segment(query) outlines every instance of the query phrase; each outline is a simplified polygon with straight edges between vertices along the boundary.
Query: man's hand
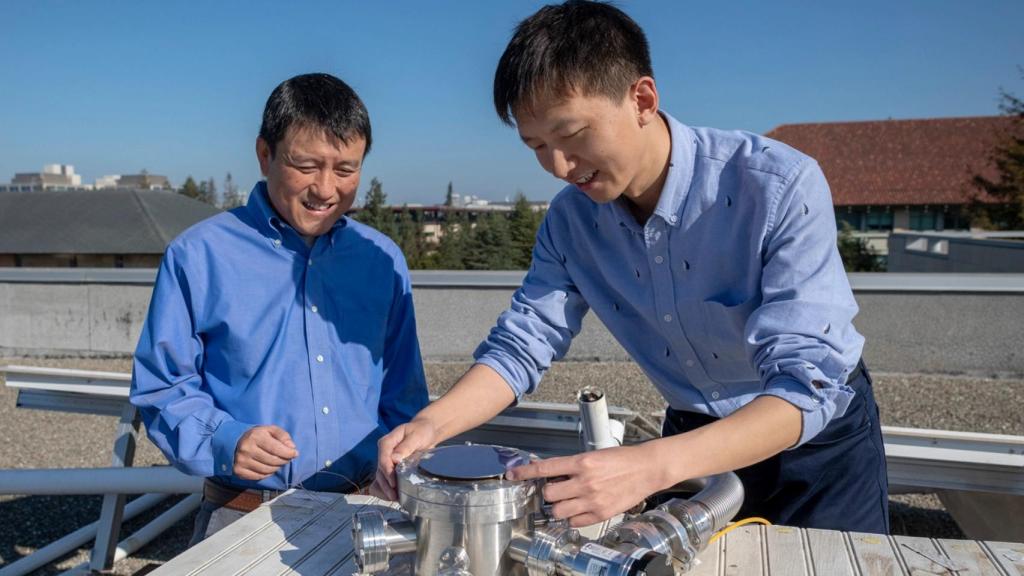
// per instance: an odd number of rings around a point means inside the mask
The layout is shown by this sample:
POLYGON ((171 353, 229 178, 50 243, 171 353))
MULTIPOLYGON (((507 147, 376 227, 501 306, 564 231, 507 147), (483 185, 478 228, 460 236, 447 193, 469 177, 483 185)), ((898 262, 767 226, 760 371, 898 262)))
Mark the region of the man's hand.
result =
POLYGON ((571 527, 581 527, 603 521, 629 509, 651 494, 672 484, 656 459, 650 456, 646 443, 635 446, 610 448, 566 457, 559 457, 535 462, 509 470, 505 476, 511 480, 566 477, 546 484, 543 490, 544 499, 553 505, 551 510, 553 517, 569 519, 571 527))
POLYGON ((374 482, 370 488, 370 494, 377 497, 393 501, 397 500, 397 489, 395 473, 395 465, 416 451, 432 448, 439 440, 437 432, 434 426, 429 420, 417 418, 406 424, 400 425, 378 441, 378 465, 374 482))
POLYGON ((247 480, 261 480, 273 474, 282 466, 294 458, 298 456, 298 451, 288 432, 277 426, 270 425, 253 427, 243 434, 236 447, 233 473, 240 478, 247 480))

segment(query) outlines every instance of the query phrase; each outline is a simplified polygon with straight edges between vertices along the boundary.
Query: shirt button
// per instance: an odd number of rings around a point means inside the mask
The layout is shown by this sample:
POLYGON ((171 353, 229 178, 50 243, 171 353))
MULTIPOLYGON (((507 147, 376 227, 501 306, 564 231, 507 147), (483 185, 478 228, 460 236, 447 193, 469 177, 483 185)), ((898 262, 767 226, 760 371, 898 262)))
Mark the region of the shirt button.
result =
POLYGON ((313 265, 313 259, 310 258, 308 261, 308 265, 311 266, 313 265))
POLYGON ((675 223, 677 220, 677 216, 674 215, 670 217, 670 222, 675 223))
POLYGON ((325 406, 323 407, 322 408, 322 413, 325 415, 329 414, 330 410, 329 407, 325 406))
POLYGON ((275 247, 280 247, 282 242, 281 241, 280 239, 275 239, 274 238, 273 243, 275 247))
POLYGON ((325 467, 330 467, 332 464, 332 460, 328 460, 330 459, 326 460, 325 459, 324 465, 325 463, 325 467))
POLYGON ((311 311, 314 313, 316 313, 318 312, 318 308, 316 305, 312 305, 311 307, 311 311))
POLYGON ((694 362, 692 359, 688 359, 685 363, 687 367, 692 367, 694 366, 694 362))
POLYGON ((221 466, 221 470, 223 471, 227 471, 227 466, 226 464, 222 464, 221 466))
POLYGON ((719 392, 715 391, 711 394, 712 399, 716 399, 717 400, 720 396, 719 392))
POLYGON ((323 355, 317 355, 316 358, 317 362, 323 363, 324 359, 323 355))
POLYGON ((661 264, 663 261, 664 260, 662 256, 661 257, 660 255, 655 257, 655 262, 659 264, 661 264))
POLYGON ((666 314, 663 316, 663 320, 666 322, 671 322, 672 320, 672 315, 668 314, 666 314))

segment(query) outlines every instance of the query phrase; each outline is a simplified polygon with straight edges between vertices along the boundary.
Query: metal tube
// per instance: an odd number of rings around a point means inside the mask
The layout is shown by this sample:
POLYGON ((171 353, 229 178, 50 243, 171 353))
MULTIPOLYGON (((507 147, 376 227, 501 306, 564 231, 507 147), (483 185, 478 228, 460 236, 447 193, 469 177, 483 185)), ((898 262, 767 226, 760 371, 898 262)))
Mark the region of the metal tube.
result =
POLYGON ((154 466, 135 468, 92 468, 0 470, 0 494, 55 495, 122 494, 165 493, 171 494, 198 493, 202 491, 203 478, 187 475, 169 466, 154 466))
MULTIPOLYGON (((95 537, 99 523, 97 521, 84 526, 41 548, 35 552, 8 565, 0 570, 0 576, 23 576, 67 554, 95 537)), ((128 503, 125 507, 123 521, 131 519, 167 498, 170 494, 146 494, 128 503)))
MULTIPOLYGON (((201 494, 191 494, 158 516, 127 538, 119 542, 114 554, 113 561, 115 563, 129 556, 164 532, 176 523, 190 514, 198 508, 201 502, 201 494)), ((62 573, 61 576, 68 576, 88 572, 89 562, 84 562, 62 573)))
POLYGON ((600 389, 588 386, 580 390, 577 395, 581 421, 581 430, 583 438, 584 451, 589 451, 619 446, 622 440, 623 430, 622 424, 617 421, 612 421, 608 414, 607 402, 604 393, 600 389))

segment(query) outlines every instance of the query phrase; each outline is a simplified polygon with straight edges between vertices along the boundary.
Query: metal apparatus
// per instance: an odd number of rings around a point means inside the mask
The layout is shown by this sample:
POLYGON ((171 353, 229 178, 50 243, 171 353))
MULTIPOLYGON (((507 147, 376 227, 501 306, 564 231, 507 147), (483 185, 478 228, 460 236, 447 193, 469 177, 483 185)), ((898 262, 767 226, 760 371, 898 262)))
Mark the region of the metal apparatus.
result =
MULTIPOLYGON (((689 570, 697 553, 706 546, 712 534, 724 527, 742 505, 743 487, 734 473, 690 481, 675 488, 697 493, 691 499, 673 498, 656 508, 629 518, 607 532, 599 542, 583 538, 564 521, 553 520, 544 513, 540 481, 508 481, 504 476, 506 469, 529 462, 532 455, 514 448, 469 444, 434 448, 406 459, 396 467, 399 503, 410 519, 390 522, 378 511, 359 513, 353 518, 353 545, 361 574, 384 573, 393 555, 415 551, 414 573, 418 576, 671 576, 689 570)), ((585 450, 615 446, 622 438, 609 422, 602 392, 584 389, 579 396, 585 450)))

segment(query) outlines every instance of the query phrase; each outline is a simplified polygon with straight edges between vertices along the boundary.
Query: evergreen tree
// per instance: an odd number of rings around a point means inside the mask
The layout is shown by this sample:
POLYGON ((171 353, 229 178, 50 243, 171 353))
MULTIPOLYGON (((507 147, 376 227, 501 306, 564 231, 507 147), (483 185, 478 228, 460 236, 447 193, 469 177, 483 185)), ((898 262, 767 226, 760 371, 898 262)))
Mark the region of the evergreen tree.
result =
POLYGON ((867 241, 854 237, 852 225, 843 221, 841 230, 838 236, 838 247, 846 272, 879 272, 883 269, 873 249, 868 246, 867 241))
POLYGON ((465 259, 467 269, 476 270, 508 270, 513 269, 510 241, 509 221, 503 214, 494 212, 487 212, 480 214, 470 236, 465 259))
POLYGON ((405 256, 409 269, 419 269, 424 267, 424 245, 422 235, 419 224, 415 222, 409 209, 405 207, 402 212, 397 227, 397 237, 396 242, 405 256))
POLYGON ((201 194, 200 188, 199 187, 191 175, 189 175, 178 192, 180 194, 193 199, 199 199, 201 194))
POLYGON ((512 212, 509 221, 510 246, 509 263, 513 269, 524 270, 529 268, 532 258, 532 252, 537 232, 541 219, 532 209, 524 194, 519 192, 512 212))
POLYGON ((387 205, 387 195, 383 190, 381 181, 375 177, 371 181, 362 209, 354 217, 359 221, 372 227, 385 234, 397 242, 397 230, 391 209, 387 205))
POLYGON ((225 176, 221 208, 227 210, 244 205, 244 200, 238 189, 237 185, 233 181, 232 175, 229 171, 225 176))
POLYGON ((437 249, 431 259, 430 266, 437 269, 450 270, 461 270, 466 269, 465 261, 468 244, 467 240, 469 228, 468 222, 462 213, 455 210, 447 210, 445 214, 445 218, 441 226, 441 232, 437 249))
POLYGON ((444 206, 450 207, 453 206, 453 184, 450 180, 448 184, 447 191, 444 206))
POLYGON ((1005 143, 995 148, 990 157, 997 170, 997 179, 991 180, 981 175, 973 176, 972 183, 975 190, 968 205, 972 216, 972 226, 1008 230, 1019 230, 1024 228, 1024 101, 1004 91, 1001 94, 1002 101, 1000 106, 1004 114, 1012 118, 1011 133, 1006 136, 1005 143), (997 202, 984 202, 982 197, 986 195, 997 202))

